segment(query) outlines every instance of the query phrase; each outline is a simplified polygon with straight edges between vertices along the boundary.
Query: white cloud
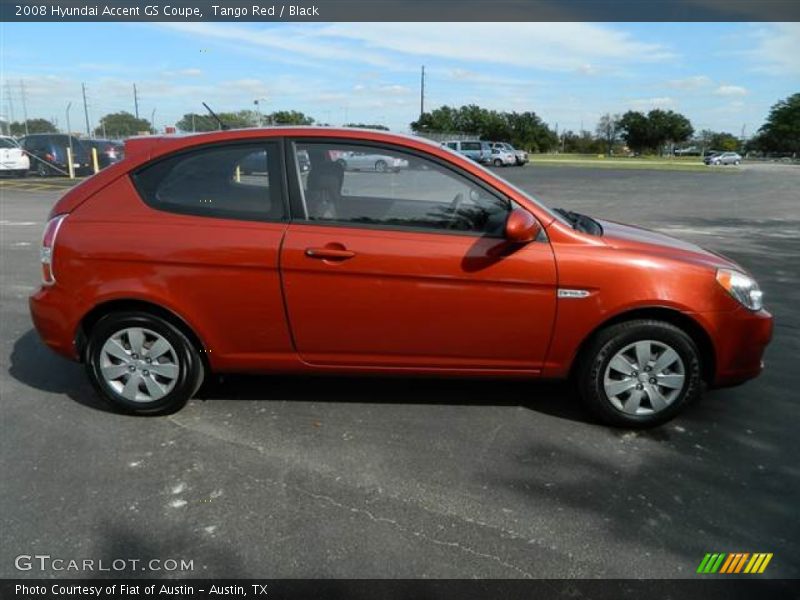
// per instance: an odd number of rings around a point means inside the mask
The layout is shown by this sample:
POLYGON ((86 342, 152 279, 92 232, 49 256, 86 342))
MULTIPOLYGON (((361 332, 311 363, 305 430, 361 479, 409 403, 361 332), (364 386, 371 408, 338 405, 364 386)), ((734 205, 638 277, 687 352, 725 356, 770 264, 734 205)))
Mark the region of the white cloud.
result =
POLYGON ((672 88, 686 90, 692 90, 706 87, 713 83, 711 79, 704 75, 698 75, 689 77, 681 79, 669 80, 666 85, 672 88))
POLYGON ((595 63, 638 63, 664 60, 673 56, 663 45, 636 40, 633 35, 602 25, 590 23, 527 23, 449 23, 445 26, 440 23, 334 23, 319 30, 319 35, 329 39, 344 39, 359 42, 374 50, 387 50, 415 56, 509 65, 548 70, 577 71, 594 68, 595 63))
POLYGON ((629 105, 634 108, 639 109, 670 108, 674 107, 676 105, 676 101, 670 97, 654 97, 652 98, 630 100, 629 105))
POLYGON ((741 86, 731 85, 720 85, 713 93, 719 96, 744 96, 748 93, 747 89, 741 86))
POLYGON ((800 75, 800 23, 776 23, 759 26, 752 35, 756 42, 756 47, 743 53, 752 61, 756 70, 772 75, 795 76, 800 75))

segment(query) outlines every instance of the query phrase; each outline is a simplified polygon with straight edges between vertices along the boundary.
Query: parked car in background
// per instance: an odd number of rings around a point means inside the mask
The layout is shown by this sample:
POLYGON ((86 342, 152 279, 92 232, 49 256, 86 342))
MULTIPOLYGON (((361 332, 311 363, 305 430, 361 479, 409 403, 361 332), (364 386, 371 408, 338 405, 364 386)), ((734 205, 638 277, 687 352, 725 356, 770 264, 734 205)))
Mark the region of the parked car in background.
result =
POLYGON ((30 167, 30 160, 18 143, 13 138, 6 136, 0 136, 0 175, 23 176, 27 173, 30 167))
POLYGON ((86 145, 90 155, 93 148, 97 151, 98 161, 98 165, 101 169, 119 161, 124 158, 124 144, 120 142, 104 139, 86 139, 81 141, 86 145))
POLYGON ((22 138, 21 145, 30 158, 30 170, 43 177, 54 175, 67 175, 69 171, 67 156, 67 149, 72 147, 73 167, 77 174, 85 174, 90 172, 91 168, 90 155, 85 145, 76 137, 64 134, 32 134, 22 138))
POLYGON ((528 153, 523 150, 519 150, 513 147, 510 143, 504 142, 492 142, 492 148, 503 149, 514 154, 516 159, 516 165, 523 165, 529 161, 528 153))
POLYGON ((491 151, 491 146, 489 142, 473 140, 457 140, 442 142, 442 145, 447 147, 482 164, 491 164, 492 160, 491 151))
POLYGON ((491 164, 497 167, 504 166, 515 166, 517 163, 517 158, 515 153, 500 147, 493 147, 491 150, 491 164))
POLYGON ((225 130, 195 135, 129 139, 126 159, 69 190, 51 209, 39 253, 42 283, 29 299, 34 324, 45 343, 64 356, 84 362, 96 391, 120 410, 144 415, 178 410, 213 372, 312 373, 478 376, 537 379, 573 378, 584 402, 603 422, 640 428, 665 422, 700 395, 704 386, 730 386, 758 376, 774 324, 756 280, 733 260, 664 234, 547 206, 472 161, 420 138, 371 131, 320 127, 225 130), (367 177, 344 170, 335 157, 355 152, 405 161, 411 166, 399 177, 367 177), (235 176, 240 164, 250 153, 265 157, 265 174, 244 179, 235 176), (310 157, 310 171, 301 177, 299 153, 310 157))
POLYGON ((735 152, 723 152, 707 156, 704 160, 705 165, 738 165, 742 162, 742 156, 735 152))
POLYGON ((408 163, 406 160, 392 156, 369 152, 351 151, 337 154, 336 162, 346 170, 353 171, 372 171, 381 172, 398 171, 408 167, 408 163))

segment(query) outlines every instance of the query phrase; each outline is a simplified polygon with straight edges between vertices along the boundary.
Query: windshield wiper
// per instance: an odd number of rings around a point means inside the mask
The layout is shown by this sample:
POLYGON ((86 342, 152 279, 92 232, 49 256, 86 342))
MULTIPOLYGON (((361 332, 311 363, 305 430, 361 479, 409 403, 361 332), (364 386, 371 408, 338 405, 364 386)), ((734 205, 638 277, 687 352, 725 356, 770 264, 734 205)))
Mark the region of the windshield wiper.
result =
POLYGON ((561 208, 553 209, 565 218, 575 230, 593 235, 603 235, 603 229, 600 223, 588 216, 561 208))

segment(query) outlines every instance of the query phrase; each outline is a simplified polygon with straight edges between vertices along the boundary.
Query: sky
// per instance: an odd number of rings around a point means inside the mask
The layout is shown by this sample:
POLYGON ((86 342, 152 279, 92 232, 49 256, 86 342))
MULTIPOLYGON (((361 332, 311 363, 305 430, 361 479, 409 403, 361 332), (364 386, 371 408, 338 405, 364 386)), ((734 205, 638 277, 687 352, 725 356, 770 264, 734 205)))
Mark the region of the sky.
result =
POLYGON ((673 109, 689 117, 695 128, 753 135, 775 102, 800 91, 800 23, 182 23, 0 23, 0 115, 22 121, 24 96, 28 118, 46 117, 65 129, 68 102, 71 130, 85 130, 81 83, 85 83, 91 128, 104 113, 134 110, 133 83, 138 87, 140 116, 153 119, 158 130, 175 123, 187 112, 203 113, 203 100, 218 112, 259 108, 265 113, 280 110, 299 110, 326 124, 339 125, 348 122, 382 123, 397 131, 407 131, 420 112, 420 66, 426 66, 425 107, 472 104, 503 111, 534 111, 553 128, 593 131, 601 114, 658 108, 673 109))

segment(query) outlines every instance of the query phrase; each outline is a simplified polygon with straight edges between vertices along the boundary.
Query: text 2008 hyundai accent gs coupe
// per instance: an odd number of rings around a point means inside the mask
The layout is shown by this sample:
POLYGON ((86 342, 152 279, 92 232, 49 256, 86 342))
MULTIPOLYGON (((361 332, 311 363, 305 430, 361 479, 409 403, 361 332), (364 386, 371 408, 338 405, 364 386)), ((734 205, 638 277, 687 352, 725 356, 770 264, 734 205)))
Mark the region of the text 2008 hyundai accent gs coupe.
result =
POLYGON ((42 338, 55 351, 85 363, 98 393, 125 411, 157 414, 178 409, 197 391, 208 372, 263 372, 397 374, 546 378, 574 378, 587 405, 607 424, 651 426, 669 419, 701 391, 701 385, 727 386, 758 376, 773 327, 755 280, 734 262, 696 246, 643 229, 547 208, 479 165, 448 150, 416 138, 359 130, 316 128, 279 128, 226 131, 183 137, 151 137, 130 141, 124 159, 74 188, 55 205, 44 233, 41 256, 43 284, 30 300, 33 319, 42 338), (397 171, 346 171, 336 158, 350 153, 389 156, 408 166, 397 171))

